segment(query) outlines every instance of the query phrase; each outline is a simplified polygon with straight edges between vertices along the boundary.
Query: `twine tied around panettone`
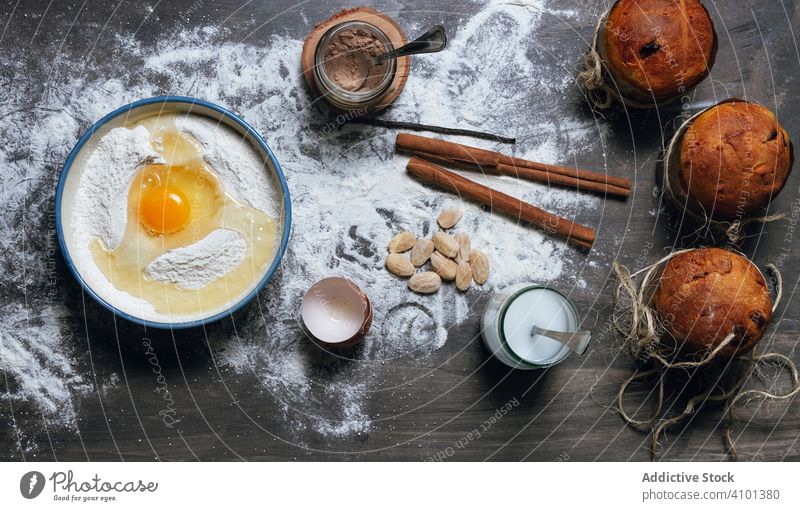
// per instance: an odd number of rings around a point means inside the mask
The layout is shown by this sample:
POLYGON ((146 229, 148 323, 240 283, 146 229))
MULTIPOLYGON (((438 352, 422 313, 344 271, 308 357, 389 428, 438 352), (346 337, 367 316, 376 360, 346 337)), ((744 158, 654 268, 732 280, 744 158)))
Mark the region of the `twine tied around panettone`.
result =
MULTIPOLYGON (((734 460, 739 458, 732 432, 736 422, 737 405, 759 399, 770 401, 789 400, 800 393, 800 379, 794 362, 784 355, 773 352, 762 354, 748 353, 727 361, 717 355, 737 337, 732 332, 712 349, 694 358, 678 357, 678 350, 671 342, 665 327, 651 303, 652 294, 667 263, 671 258, 694 249, 686 249, 673 252, 655 263, 633 273, 616 261, 613 266, 618 282, 614 292, 613 325, 622 342, 622 349, 645 368, 637 370, 621 384, 616 400, 616 408, 626 423, 639 429, 650 431, 652 435, 650 445, 651 459, 656 460, 660 436, 667 429, 691 417, 699 406, 708 402, 723 402, 726 422, 723 436, 729 456, 734 460), (678 375, 689 374, 684 383, 696 376, 709 376, 700 373, 711 365, 723 360, 727 363, 725 367, 711 376, 702 389, 690 396, 682 410, 676 415, 663 418, 666 383, 668 378, 678 375), (656 404, 654 412, 648 418, 638 419, 625 408, 624 399, 626 391, 633 383, 655 380, 656 404), (778 393, 753 389, 743 389, 752 374, 760 375, 763 367, 769 365, 782 368, 789 374, 791 385, 786 391, 778 393)), ((775 280, 775 298, 773 302, 773 312, 778 308, 782 295, 782 280, 780 272, 774 265, 767 265, 775 280)))
POLYGON ((613 104, 614 100, 618 97, 615 90, 607 85, 605 80, 602 59, 597 50, 597 42, 599 34, 607 16, 607 11, 599 20, 594 33, 591 46, 589 50, 584 57, 583 65, 584 69, 578 75, 578 80, 586 92, 588 100, 595 108, 602 109, 607 109, 613 104))
MULTIPOLYGON (((783 213, 768 215, 757 215, 745 216, 732 220, 720 220, 712 218, 699 203, 688 198, 682 190, 676 189, 678 179, 677 174, 680 168, 680 155, 683 138, 690 125, 701 115, 709 109, 704 109, 685 120, 676 130, 665 151, 663 161, 663 187, 670 199, 680 211, 704 227, 708 228, 712 238, 716 241, 715 236, 721 235, 728 244, 736 245, 744 239, 746 227, 752 223, 767 223, 777 221, 786 217, 783 213)), ((742 101, 732 97, 708 108, 714 108, 724 103, 742 101)))
MULTIPOLYGON (((657 107, 658 103, 654 97, 649 101, 645 100, 640 101, 633 97, 632 93, 628 94, 618 89, 618 84, 614 83, 607 74, 604 68, 602 50, 602 44, 604 36, 606 22, 611 9, 609 8, 599 19, 595 29, 590 48, 583 58, 583 69, 578 75, 578 81, 586 92, 587 98, 592 106, 602 110, 611 107, 616 101, 633 108, 642 109, 651 109, 657 107)), ((663 100, 662 103, 668 103, 676 98, 663 100)))

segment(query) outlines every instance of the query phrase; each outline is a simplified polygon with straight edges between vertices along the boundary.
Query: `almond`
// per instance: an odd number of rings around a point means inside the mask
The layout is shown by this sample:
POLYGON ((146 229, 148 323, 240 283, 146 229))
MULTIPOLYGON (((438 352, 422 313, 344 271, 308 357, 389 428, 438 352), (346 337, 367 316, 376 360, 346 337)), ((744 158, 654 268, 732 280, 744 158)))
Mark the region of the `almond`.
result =
POLYGON ((472 270, 471 266, 467 263, 462 261, 458 263, 456 270, 455 282, 456 286, 460 291, 464 291, 468 290, 471 284, 472 278, 472 270))
POLYGON ((434 246, 432 241, 427 239, 418 239, 411 251, 411 257, 410 255, 411 263, 415 266, 422 266, 430 257, 434 250, 434 246))
POLYGON ((454 207, 448 209, 444 211, 438 216, 437 221, 440 226, 444 229, 449 229, 455 226, 462 217, 463 212, 460 208, 454 207))
POLYGON ((433 243, 435 247, 440 253, 449 258, 455 258, 459 250, 459 244, 454 238, 443 232, 437 232, 433 237, 433 243))
POLYGON ((471 249, 471 243, 469 235, 463 232, 460 232, 455 235, 455 240, 458 242, 459 246, 458 260, 461 262, 469 262, 469 257, 471 249))
POLYGON ((408 285, 411 290, 419 293, 426 294, 435 293, 441 285, 441 278, 434 272, 429 271, 425 272, 417 273, 410 278, 408 285))
POLYGON ((416 270, 414 266, 408 258, 400 254, 392 253, 386 258, 385 265, 388 271, 400 277, 409 277, 413 275, 416 270))
POLYGON ((472 269, 473 278, 477 284, 482 285, 488 280, 489 272, 489 262, 487 257, 481 250, 474 249, 470 251, 469 262, 472 269))
POLYGON ((456 272, 457 264, 452 260, 446 257, 436 250, 431 256, 431 264, 435 272, 445 280, 454 280, 456 276, 456 272))
POLYGON ((404 252, 413 247, 416 241, 416 235, 409 231, 403 231, 392 238, 387 247, 390 253, 399 253, 404 252))

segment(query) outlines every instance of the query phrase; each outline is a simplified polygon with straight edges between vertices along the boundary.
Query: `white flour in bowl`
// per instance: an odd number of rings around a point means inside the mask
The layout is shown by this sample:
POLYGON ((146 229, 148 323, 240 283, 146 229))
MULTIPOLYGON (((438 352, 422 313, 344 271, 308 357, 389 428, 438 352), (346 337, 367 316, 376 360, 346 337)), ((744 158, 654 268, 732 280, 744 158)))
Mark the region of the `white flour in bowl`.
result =
POLYGON ((144 271, 149 278, 163 282, 171 282, 184 289, 199 289, 227 273, 238 265, 244 259, 247 249, 245 240, 238 232, 227 229, 216 229, 206 237, 191 245, 172 250, 164 254, 146 266, 144 271))
MULTIPOLYGON (((108 248, 115 249, 125 233, 128 216, 128 191, 134 176, 144 163, 164 163, 151 144, 150 132, 144 125, 138 125, 132 128, 118 127, 103 135, 82 167, 73 166, 72 172, 81 172, 72 210, 72 240, 70 252, 76 266, 91 288, 114 306, 131 315, 152 321, 173 322, 195 319, 167 315, 157 312, 151 303, 114 287, 97 265, 89 249, 90 242, 98 237, 108 248)), ((230 128, 212 119, 195 115, 170 115, 161 116, 173 120, 177 129, 191 136, 201 147, 203 157, 220 181, 227 194, 279 219, 280 206, 269 168, 253 146, 230 128)), ((198 290, 232 270, 246 258, 247 248, 243 235, 228 229, 217 229, 195 243, 166 252, 148 264, 144 270, 145 277, 153 280, 173 283, 181 289, 198 290)))
POLYGON ((266 213, 275 218, 279 217, 281 205, 276 192, 270 169, 251 144, 237 133, 216 121, 205 117, 191 115, 189 116, 177 116, 174 121, 178 129, 194 138, 202 147, 204 159, 221 181, 229 194, 266 213))
POLYGON ((74 200, 72 211, 72 245, 70 251, 74 264, 87 283, 101 296, 133 313, 152 315, 156 312, 150 303, 115 288, 107 279, 95 262, 89 249, 92 239, 99 238, 109 248, 114 249, 122 239, 127 221, 127 194, 131 181, 139 166, 147 162, 161 162, 160 158, 150 145, 148 131, 142 126, 132 130, 117 127, 103 136, 86 162, 74 200))

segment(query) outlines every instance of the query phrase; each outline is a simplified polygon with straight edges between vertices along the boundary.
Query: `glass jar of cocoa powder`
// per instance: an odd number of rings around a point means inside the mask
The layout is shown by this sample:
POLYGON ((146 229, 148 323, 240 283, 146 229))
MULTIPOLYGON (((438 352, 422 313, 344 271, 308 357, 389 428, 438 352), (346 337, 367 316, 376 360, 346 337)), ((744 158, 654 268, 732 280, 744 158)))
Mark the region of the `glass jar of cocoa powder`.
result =
POLYGON ((329 103, 342 110, 365 109, 380 103, 390 90, 396 73, 396 62, 394 59, 371 66, 371 59, 394 49, 391 41, 385 33, 374 25, 361 21, 348 21, 333 26, 322 36, 316 48, 314 56, 314 79, 319 90, 329 103))

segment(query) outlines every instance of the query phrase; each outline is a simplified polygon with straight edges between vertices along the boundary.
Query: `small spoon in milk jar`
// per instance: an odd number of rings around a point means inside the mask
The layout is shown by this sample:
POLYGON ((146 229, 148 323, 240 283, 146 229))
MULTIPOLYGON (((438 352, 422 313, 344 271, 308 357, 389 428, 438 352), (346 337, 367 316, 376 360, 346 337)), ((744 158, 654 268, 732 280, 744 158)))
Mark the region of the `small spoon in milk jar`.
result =
POLYGON ((541 328, 534 325, 531 332, 531 336, 542 336, 559 342, 564 345, 577 354, 583 354, 586 350, 591 339, 591 332, 587 331, 565 332, 554 331, 541 328))

